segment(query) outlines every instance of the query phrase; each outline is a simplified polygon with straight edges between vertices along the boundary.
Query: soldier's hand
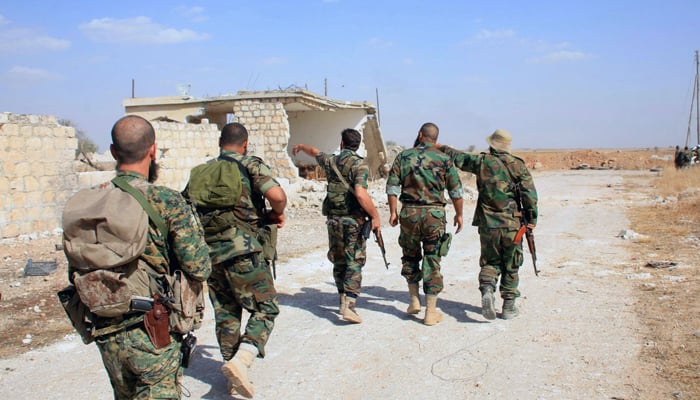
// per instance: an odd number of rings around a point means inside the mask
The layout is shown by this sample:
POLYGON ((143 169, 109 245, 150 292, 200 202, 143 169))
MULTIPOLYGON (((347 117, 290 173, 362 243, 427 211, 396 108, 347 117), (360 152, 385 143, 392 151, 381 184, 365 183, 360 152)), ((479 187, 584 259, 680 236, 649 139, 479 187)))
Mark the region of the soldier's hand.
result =
POLYGON ((271 223, 276 224, 277 228, 281 228, 284 226, 285 222, 285 216, 283 213, 279 214, 273 210, 272 210, 267 214, 267 218, 271 223))
POLYGON ((463 225, 463 219, 461 215, 457 216, 458 215, 455 215, 454 220, 454 226, 458 227, 457 228, 455 232, 455 233, 459 233, 462 229, 463 225))
POLYGON ((374 218, 372 219, 371 220, 371 230, 376 234, 380 229, 380 219, 378 218, 374 218))
POLYGON ((398 224, 398 216, 396 213, 392 213, 389 220, 389 224, 393 227, 397 226, 398 224))
POLYGON ((292 147, 292 155, 296 156, 297 154, 301 149, 301 145, 297 144, 292 147))

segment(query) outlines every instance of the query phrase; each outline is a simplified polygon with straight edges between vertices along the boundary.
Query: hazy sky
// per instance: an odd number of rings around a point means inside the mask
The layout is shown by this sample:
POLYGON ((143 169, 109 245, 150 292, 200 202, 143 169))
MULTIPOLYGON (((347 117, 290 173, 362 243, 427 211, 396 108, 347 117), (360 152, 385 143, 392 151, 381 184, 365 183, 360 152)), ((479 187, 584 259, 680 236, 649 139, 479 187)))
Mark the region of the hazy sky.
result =
POLYGON ((328 96, 343 100, 376 102, 378 89, 381 128, 385 139, 411 145, 422 122, 433 121, 441 128, 440 141, 464 148, 470 145, 485 148, 484 138, 496 128, 505 128, 514 135, 513 148, 667 147, 685 143, 695 71, 694 51, 700 47, 700 1, 438 1, 291 0, 227 1, 62 1, 6 0, 0 3, 0 112, 55 115, 74 122, 105 151, 113 122, 123 114, 122 99, 130 97, 133 78, 137 97, 178 95, 177 85, 190 85, 190 95, 201 97, 234 94, 240 90, 268 90, 299 86, 323 95, 324 79, 328 79, 328 96))

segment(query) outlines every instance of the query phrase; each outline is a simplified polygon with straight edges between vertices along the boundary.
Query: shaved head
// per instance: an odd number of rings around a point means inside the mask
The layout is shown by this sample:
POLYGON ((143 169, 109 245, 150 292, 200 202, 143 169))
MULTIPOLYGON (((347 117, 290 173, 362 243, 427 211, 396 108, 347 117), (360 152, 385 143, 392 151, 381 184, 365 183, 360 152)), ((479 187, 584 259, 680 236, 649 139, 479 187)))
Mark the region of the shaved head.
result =
POLYGON ((119 164, 130 164, 138 162, 147 157, 149 149, 155 142, 155 132, 153 126, 145 119, 139 116, 134 115, 130 115, 120 118, 114 125, 111 131, 112 145, 113 152, 116 160, 119 164))
POLYGON ((428 122, 421 126, 420 131, 419 131, 422 135, 424 140, 433 143, 437 142, 439 131, 438 127, 434 123, 428 122))

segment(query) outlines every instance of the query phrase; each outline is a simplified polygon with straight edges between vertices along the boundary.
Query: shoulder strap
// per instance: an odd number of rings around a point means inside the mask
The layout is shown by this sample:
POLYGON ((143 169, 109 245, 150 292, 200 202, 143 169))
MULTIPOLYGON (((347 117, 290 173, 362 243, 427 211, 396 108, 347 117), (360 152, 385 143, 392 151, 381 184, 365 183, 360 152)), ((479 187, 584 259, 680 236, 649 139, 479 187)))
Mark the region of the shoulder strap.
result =
POLYGON ((340 172, 338 167, 337 164, 341 156, 337 156, 334 161, 336 161, 330 163, 332 168, 336 174, 348 191, 350 191, 354 196, 355 194, 354 189, 351 187, 340 172))
POLYGON ((515 179, 512 173, 508 167, 506 163, 503 162, 497 155, 493 155, 496 160, 501 164, 507 172, 509 176, 511 179, 512 184, 516 185, 519 184, 519 181, 515 179))
POLYGON ((113 184, 134 197, 134 199, 138 201, 151 220, 162 234, 167 238, 168 236, 168 230, 165 223, 162 218, 150 204, 142 192, 131 186, 123 176, 117 176, 112 181, 113 184))
POLYGON ((238 167, 241 173, 245 175, 251 185, 252 185, 252 180, 250 179, 250 175, 247 169, 243 166, 241 162, 232 157, 222 154, 220 155, 219 155, 218 159, 228 161, 237 164, 238 167))

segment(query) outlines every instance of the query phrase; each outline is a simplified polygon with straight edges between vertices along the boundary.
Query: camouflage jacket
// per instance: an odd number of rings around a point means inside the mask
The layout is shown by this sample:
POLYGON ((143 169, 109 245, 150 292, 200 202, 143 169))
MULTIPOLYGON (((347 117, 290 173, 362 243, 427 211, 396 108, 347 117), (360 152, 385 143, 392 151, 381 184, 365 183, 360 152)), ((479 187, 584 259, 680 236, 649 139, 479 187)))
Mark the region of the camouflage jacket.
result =
POLYGON ((489 153, 472 154, 466 153, 445 146, 441 149, 453 158, 456 167, 476 175, 477 190, 479 194, 472 223, 472 225, 481 227, 518 229, 520 225, 520 213, 517 209, 512 183, 520 182, 521 188, 523 211, 530 224, 537 225, 538 210, 537 205, 538 199, 533 179, 523 160, 507 152, 503 152, 490 149, 489 153))
POLYGON ((350 215, 364 217, 365 213, 353 193, 355 187, 359 185, 364 188, 368 187, 368 180, 369 170, 362 157, 352 150, 347 149, 343 149, 338 156, 330 155, 320 152, 316 157, 317 162, 323 169, 327 178, 327 196, 324 202, 324 215, 341 215, 345 216, 350 215), (349 189, 345 186, 332 167, 332 163, 335 163, 336 167, 350 187, 349 189))
MULTIPOLYGON (((243 183, 241 197, 236 205, 232 205, 232 209, 210 211, 217 214, 217 218, 226 218, 230 223, 231 228, 214 236, 207 235, 207 241, 209 245, 212 263, 217 264, 240 255, 255 253, 262 251, 262 245, 257 241, 256 234, 264 220, 265 204, 264 193, 280 184, 273 178, 270 168, 259 157, 243 155, 234 151, 223 151, 220 153, 238 160, 244 169, 241 174, 243 183)), ((207 229, 206 216, 202 220, 206 233, 207 229)))
POLYGON ((463 191, 457 170, 449 156, 438 150, 432 143, 421 143, 417 146, 403 151, 397 155, 387 178, 386 189, 386 194, 398 196, 403 205, 409 204, 422 205, 435 205, 444 206, 446 202, 443 191, 447 190, 450 198, 454 199, 463 198, 463 191))

